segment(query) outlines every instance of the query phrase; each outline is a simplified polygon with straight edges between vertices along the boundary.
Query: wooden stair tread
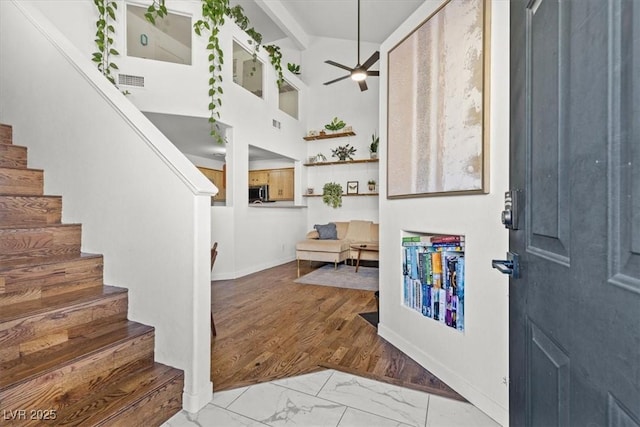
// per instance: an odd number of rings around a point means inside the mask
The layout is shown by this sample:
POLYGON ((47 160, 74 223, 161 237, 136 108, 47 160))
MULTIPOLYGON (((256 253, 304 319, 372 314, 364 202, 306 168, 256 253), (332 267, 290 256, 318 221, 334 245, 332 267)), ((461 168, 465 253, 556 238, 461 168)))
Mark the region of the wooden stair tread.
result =
POLYGON ((79 227, 82 225, 79 223, 60 223, 56 224, 36 224, 14 225, 16 224, 4 225, 5 224, 0 225, 0 231, 5 229, 8 230, 37 230, 42 229, 44 230, 54 228, 68 228, 79 227))
POLYGON ((155 328, 125 319, 100 319, 100 320, 81 326, 76 327, 71 330, 71 335, 66 342, 0 364, 0 391, 7 387, 30 379, 66 365, 73 364, 78 360, 85 357, 90 357, 95 353, 141 335, 153 332, 155 328))
POLYGON ((144 408, 143 418, 135 420, 129 415, 125 419, 117 420, 128 408, 144 406, 146 400, 162 392, 162 389, 173 383, 175 388, 181 392, 184 376, 182 371, 156 362, 151 368, 136 373, 114 384, 99 394, 89 396, 85 399, 65 409, 58 414, 55 420, 47 422, 51 425, 79 426, 126 425, 151 425, 160 424, 181 409, 181 402, 176 399, 174 403, 175 407, 173 411, 165 407, 144 408), (160 410, 165 414, 157 414, 160 410))
POLYGON ((46 265, 60 263, 72 262, 76 260, 92 258, 99 258, 103 255, 90 253, 81 252, 77 254, 67 254, 38 257, 34 257, 25 259, 21 259, 0 261, 0 275, 4 272, 9 270, 33 266, 46 265))
POLYGON ((0 324, 5 322, 36 315, 72 307, 79 306, 108 297, 115 295, 128 293, 128 289, 104 285, 106 286, 88 288, 36 300, 22 302, 2 307, 0 314, 0 324))
POLYGON ((10 167, 0 167, 0 172, 4 170, 9 170, 9 171, 13 170, 20 171, 28 171, 44 173, 44 169, 32 168, 10 167))

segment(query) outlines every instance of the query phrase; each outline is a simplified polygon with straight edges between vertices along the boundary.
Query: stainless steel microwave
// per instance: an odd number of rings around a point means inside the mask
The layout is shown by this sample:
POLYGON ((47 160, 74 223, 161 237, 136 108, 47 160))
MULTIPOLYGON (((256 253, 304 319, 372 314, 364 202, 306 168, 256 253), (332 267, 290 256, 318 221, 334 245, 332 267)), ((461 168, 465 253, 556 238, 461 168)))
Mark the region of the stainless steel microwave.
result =
POLYGON ((249 186, 249 203, 260 201, 260 202, 269 201, 269 185, 261 185, 259 186, 249 186))

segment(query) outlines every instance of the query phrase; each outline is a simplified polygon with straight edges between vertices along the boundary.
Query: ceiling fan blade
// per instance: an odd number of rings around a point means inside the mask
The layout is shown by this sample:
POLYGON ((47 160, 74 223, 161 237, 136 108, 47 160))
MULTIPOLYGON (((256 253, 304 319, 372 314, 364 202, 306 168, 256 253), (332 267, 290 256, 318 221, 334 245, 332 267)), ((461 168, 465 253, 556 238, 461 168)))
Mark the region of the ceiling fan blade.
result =
POLYGON ((331 60, 326 60, 325 63, 341 68, 348 71, 352 71, 353 69, 353 68, 343 65, 331 60))
POLYGON ((365 80, 361 80, 363 81, 359 81, 358 83, 361 91, 366 91, 368 88, 365 80))
POLYGON ((365 70, 372 66, 373 64, 379 60, 380 55, 379 51, 375 51, 362 65, 362 66, 365 70))
POLYGON ((324 85, 328 85, 345 79, 349 77, 350 77, 350 75, 346 75, 346 76, 341 77, 324 83, 324 85))
POLYGON ((373 70, 371 71, 367 71, 367 76, 372 76, 376 77, 379 76, 379 71, 377 70, 373 70))

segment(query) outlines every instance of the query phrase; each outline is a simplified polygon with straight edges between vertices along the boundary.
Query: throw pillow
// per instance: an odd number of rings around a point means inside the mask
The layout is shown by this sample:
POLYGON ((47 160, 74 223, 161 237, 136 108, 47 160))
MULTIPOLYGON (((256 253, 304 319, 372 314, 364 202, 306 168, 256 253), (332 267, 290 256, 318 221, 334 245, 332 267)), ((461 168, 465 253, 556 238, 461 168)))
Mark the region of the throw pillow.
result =
POLYGON ((319 239, 324 240, 337 240, 337 235, 336 224, 332 223, 322 225, 318 224, 314 225, 314 229, 318 230, 319 239))

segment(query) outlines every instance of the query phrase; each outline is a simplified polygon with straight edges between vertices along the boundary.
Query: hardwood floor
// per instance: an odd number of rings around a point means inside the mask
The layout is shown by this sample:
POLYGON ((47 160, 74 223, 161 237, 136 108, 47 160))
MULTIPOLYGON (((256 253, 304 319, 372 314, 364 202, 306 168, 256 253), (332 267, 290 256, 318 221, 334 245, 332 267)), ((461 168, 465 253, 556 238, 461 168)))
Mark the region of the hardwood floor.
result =
MULTIPOLYGON (((296 284, 296 263, 292 262, 238 279, 212 282, 212 306, 218 335, 212 339, 212 381, 217 391, 304 374, 326 368, 331 368, 459 400, 464 399, 424 368, 377 335, 377 330, 357 314, 376 310, 374 292, 322 286, 296 284)), ((309 263, 301 263, 301 275, 310 271, 309 263)), ((322 265, 315 263, 312 269, 322 265)))

